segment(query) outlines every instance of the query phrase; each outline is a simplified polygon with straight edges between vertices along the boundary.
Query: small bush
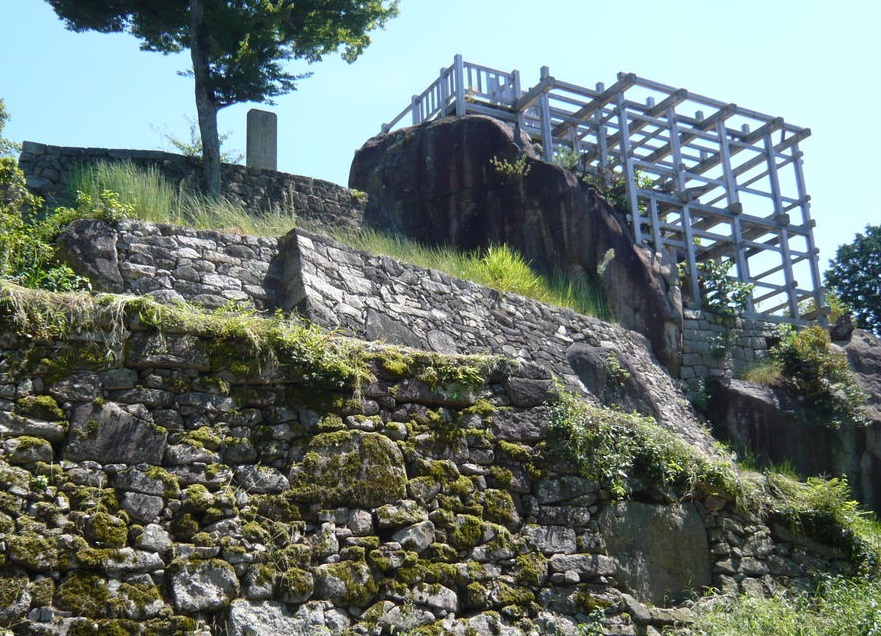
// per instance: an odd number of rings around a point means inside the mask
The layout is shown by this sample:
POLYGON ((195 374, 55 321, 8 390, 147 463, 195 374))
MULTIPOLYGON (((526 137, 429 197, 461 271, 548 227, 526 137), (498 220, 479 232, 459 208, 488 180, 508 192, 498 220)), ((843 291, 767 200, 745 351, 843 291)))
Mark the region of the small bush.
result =
POLYGON ((860 412, 860 407, 867 399, 854 380, 844 354, 833 351, 828 331, 816 325, 797 331, 789 325, 780 327, 780 342, 771 349, 771 358, 780 368, 783 378, 782 385, 806 398, 807 402, 828 418, 829 426, 837 426, 847 421, 863 423, 864 419, 860 412))
POLYGON ((506 183, 527 176, 531 169, 528 158, 525 154, 520 154, 514 161, 498 156, 494 156, 489 160, 496 173, 503 177, 506 183))

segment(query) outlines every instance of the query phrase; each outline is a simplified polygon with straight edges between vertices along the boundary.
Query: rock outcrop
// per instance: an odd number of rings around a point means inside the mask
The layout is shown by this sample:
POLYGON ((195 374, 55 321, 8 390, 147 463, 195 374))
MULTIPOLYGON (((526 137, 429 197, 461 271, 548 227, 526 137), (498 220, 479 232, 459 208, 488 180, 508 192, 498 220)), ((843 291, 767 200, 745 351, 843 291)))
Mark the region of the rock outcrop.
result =
POLYGON ((505 243, 515 248, 539 271, 549 276, 559 272, 601 283, 613 313, 622 324, 647 336, 658 359, 676 376, 680 365, 681 307, 675 266, 645 249, 635 247, 625 221, 606 201, 571 172, 536 159, 528 138, 516 136, 508 127, 490 118, 473 116, 438 120, 371 139, 355 155, 348 184, 371 195, 364 217, 365 226, 405 236, 430 245, 450 245, 469 250, 505 243), (510 168, 495 168, 493 160, 506 162, 510 168))
POLYGON ((881 341, 870 333, 855 329, 849 342, 840 342, 847 357, 856 382, 866 392, 867 402, 862 410, 867 423, 847 423, 831 427, 828 420, 806 404, 803 399, 783 389, 732 379, 718 379, 709 386, 712 396, 707 414, 720 436, 729 440, 738 447, 753 452, 761 462, 788 463, 800 474, 806 476, 831 475, 846 476, 856 498, 867 507, 877 512, 881 511, 881 489, 877 483, 881 471, 881 341))

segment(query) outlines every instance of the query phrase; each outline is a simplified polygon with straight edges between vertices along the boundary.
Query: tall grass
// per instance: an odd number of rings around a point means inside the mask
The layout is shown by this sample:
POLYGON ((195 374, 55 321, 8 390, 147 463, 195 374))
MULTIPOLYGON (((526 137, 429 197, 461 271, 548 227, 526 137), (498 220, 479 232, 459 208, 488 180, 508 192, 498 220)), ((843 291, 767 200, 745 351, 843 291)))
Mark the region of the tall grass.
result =
POLYGON ((876 580, 854 580, 839 578, 832 578, 821 582, 814 594, 780 594, 767 598, 745 595, 732 598, 712 597, 694 605, 695 621, 690 626, 664 631, 669 636, 798 636, 881 636, 881 584, 876 580))
POLYGON ((128 162, 113 162, 81 166, 72 172, 68 182, 69 193, 84 192, 96 200, 102 191, 109 190, 118 194, 120 202, 134 206, 134 219, 158 223, 167 223, 201 229, 225 230, 258 236, 282 236, 296 225, 296 214, 292 209, 277 208, 270 211, 251 212, 240 202, 224 199, 212 199, 183 186, 176 187, 169 183, 154 166, 143 168, 128 162))
POLYGON ((610 320, 612 316, 601 290, 592 286, 585 281, 573 281, 561 274, 548 279, 535 272, 520 254, 507 245, 495 245, 483 250, 461 252, 449 247, 430 247, 409 239, 368 230, 355 233, 336 235, 338 239, 351 246, 371 253, 386 255, 426 268, 433 269, 505 292, 516 293, 546 303, 569 308, 583 314, 610 320))
MULTIPOLYGON (((97 201, 104 190, 118 193, 120 203, 134 206, 134 218, 149 222, 168 223, 201 229, 227 230, 257 236, 282 236, 296 225, 296 215, 294 210, 279 207, 270 211, 251 212, 240 203, 225 199, 215 200, 188 189, 171 185, 155 167, 142 168, 129 162, 113 162, 83 166, 72 172, 68 187, 71 194, 82 191, 97 201)), ((369 230, 358 233, 339 234, 334 237, 356 248, 373 253, 387 255, 422 267, 434 269, 506 292, 512 292, 551 304, 570 308, 580 313, 606 319, 613 318, 600 290, 583 281, 576 281, 559 274, 549 280, 534 272, 520 255, 508 246, 501 245, 474 252, 462 252, 449 248, 427 247, 414 241, 369 230)), ((311 228, 321 233, 322 228, 311 228)))

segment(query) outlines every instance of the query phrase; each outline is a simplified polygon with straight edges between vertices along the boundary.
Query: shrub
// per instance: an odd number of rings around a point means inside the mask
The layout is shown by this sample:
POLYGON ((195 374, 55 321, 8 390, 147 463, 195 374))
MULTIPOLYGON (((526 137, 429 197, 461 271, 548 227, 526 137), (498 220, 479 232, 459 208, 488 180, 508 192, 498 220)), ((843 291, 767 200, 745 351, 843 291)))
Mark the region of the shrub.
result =
POLYGON ((779 327, 780 342, 771 349, 772 360, 779 365, 783 377, 782 384, 802 396, 824 416, 829 418, 829 424, 835 427, 846 421, 864 422, 859 408, 865 401, 866 397, 856 383, 851 373, 844 354, 832 350, 830 337, 826 330, 816 325, 797 331, 789 325, 779 327))

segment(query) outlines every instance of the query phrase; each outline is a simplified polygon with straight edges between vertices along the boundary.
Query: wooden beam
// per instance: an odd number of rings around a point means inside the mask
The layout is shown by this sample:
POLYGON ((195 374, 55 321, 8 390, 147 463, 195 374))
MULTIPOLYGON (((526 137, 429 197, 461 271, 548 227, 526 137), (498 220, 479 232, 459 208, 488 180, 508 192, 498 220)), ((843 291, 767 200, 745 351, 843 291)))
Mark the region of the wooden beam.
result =
MULTIPOLYGON (((633 85, 637 79, 635 74, 630 73, 624 75, 614 84, 573 114, 573 117, 582 121, 596 110, 616 99, 617 95, 633 85)), ((552 134, 556 137, 560 136, 566 132, 571 125, 567 123, 562 123, 552 130, 552 134)))

